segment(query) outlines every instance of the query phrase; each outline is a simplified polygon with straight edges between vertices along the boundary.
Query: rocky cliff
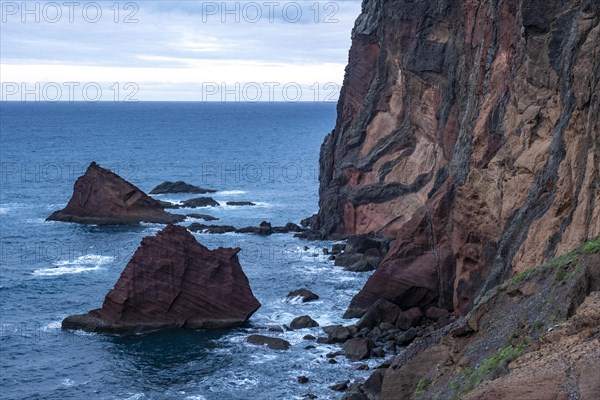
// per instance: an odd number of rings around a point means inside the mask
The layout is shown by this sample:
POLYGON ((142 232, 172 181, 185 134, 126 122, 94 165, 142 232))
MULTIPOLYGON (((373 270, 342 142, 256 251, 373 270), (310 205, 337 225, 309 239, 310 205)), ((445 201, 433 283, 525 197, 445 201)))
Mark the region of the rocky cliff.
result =
POLYGON ((364 0, 363 9, 353 31, 349 61, 339 102, 336 127, 322 145, 320 163, 320 211, 313 227, 330 236, 372 233, 395 239, 385 259, 352 303, 347 316, 359 316, 381 296, 405 308, 435 304, 464 316, 478 295, 514 274, 562 253, 600 234, 600 2, 592 0, 468 0, 452 1, 364 0))
POLYGON ((72 197, 65 208, 51 214, 46 220, 104 225, 132 224, 142 222, 167 223, 174 223, 184 220, 185 216, 172 214, 164 211, 164 205, 149 196, 137 187, 111 171, 100 166, 95 162, 91 162, 84 175, 78 178, 74 186, 72 197))
POLYGON ((181 226, 169 225, 154 236, 145 238, 123 271, 113 289, 108 292, 101 308, 82 315, 73 315, 63 320, 62 327, 68 329, 79 329, 95 332, 124 333, 141 332, 169 328, 227 328, 241 325, 261 306, 253 294, 247 278, 240 265, 237 255, 240 249, 221 248, 210 250, 198 243, 192 234, 181 226))

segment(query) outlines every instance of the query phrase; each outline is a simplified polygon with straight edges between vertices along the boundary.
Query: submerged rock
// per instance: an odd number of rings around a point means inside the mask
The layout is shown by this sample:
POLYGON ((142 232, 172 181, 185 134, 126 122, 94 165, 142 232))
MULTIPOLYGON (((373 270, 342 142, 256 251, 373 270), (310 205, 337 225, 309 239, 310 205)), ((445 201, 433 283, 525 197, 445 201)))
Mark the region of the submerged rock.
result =
POLYGON ((188 217, 198 219, 202 219, 206 221, 212 221, 219 220, 219 218, 210 215, 204 214, 190 213, 185 215, 188 217))
POLYGON ((169 182, 171 181, 165 181, 154 188, 150 192, 150 194, 156 194, 179 193, 187 193, 200 194, 213 193, 217 190, 203 188, 193 185, 187 183, 183 181, 169 182))
POLYGON ((253 294, 247 278, 240 265, 237 255, 240 249, 221 248, 210 250, 202 245, 183 227, 169 225, 154 236, 145 237, 119 278, 113 289, 108 292, 101 308, 85 314, 67 317, 62 323, 62 327, 68 329, 80 329, 93 332, 126 333, 142 332, 167 328, 226 328, 240 326, 261 306, 253 294))
POLYGON ((164 204, 150 197, 137 187, 111 171, 101 167, 93 161, 87 169, 84 175, 78 178, 74 185, 73 194, 66 207, 51 214, 46 220, 53 221, 72 222, 86 224, 109 225, 135 224, 140 222, 163 223, 174 223, 184 220, 185 216, 168 213, 164 209, 164 204))
POLYGON ((230 201, 225 203, 228 205, 231 206, 255 206, 256 204, 252 202, 248 201, 230 201))

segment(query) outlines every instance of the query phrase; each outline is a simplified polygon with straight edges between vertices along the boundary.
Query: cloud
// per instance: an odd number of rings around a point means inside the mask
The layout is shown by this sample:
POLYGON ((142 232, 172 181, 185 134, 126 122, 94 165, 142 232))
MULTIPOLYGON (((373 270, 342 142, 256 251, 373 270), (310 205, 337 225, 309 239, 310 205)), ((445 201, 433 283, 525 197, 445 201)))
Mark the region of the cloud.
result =
POLYGON ((341 84, 350 44, 350 33, 355 19, 360 11, 360 1, 317 2, 247 2, 155 1, 122 3, 108 2, 95 2, 101 9, 84 0, 76 7, 67 10, 59 1, 60 18, 50 2, 35 2, 39 7, 30 6, 29 13, 22 9, 23 2, 2 2, 2 16, 0 46, 0 81, 5 82, 136 82, 157 97, 177 99, 177 93, 187 93, 205 82, 297 82, 302 84, 335 82, 341 84))

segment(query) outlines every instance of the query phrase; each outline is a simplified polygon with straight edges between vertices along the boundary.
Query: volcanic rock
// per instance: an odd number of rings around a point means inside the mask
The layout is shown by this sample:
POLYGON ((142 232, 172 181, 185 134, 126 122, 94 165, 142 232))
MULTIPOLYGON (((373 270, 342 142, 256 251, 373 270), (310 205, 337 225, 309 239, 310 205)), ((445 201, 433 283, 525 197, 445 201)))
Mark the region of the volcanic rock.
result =
POLYGON ((266 336, 260 335, 251 335, 246 338, 248 343, 255 345, 261 346, 265 345, 270 348, 274 350, 288 350, 291 345, 289 342, 283 339, 266 336))
POLYGON ((209 215, 205 214, 189 213, 190 214, 186 214, 186 217, 194 218, 198 219, 202 219, 206 221, 212 221, 219 220, 219 218, 209 215))
POLYGON ((156 194, 179 193, 187 193, 200 194, 213 193, 217 190, 207 189, 203 188, 189 184, 183 181, 169 182, 171 181, 165 181, 154 188, 150 192, 150 194, 156 194))
POLYGON ((452 1, 365 0, 353 31, 349 60, 338 104, 335 128, 322 145, 320 159, 320 211, 312 226, 325 237, 377 234, 395 240, 386 256, 349 308, 358 316, 381 297, 405 308, 435 306, 466 315, 477 297, 509 277, 564 253, 600 233, 600 119, 592 116, 600 115, 600 2, 587 0, 507 1, 460 0, 452 1))
POLYGON ((309 316, 305 315, 306 316, 302 316, 294 318, 290 324, 290 327, 295 330, 300 329, 316 327, 320 326, 319 325, 319 324, 309 316))
POLYGON ((153 199, 135 186, 109 170, 101 167, 93 161, 88 167, 84 175, 78 178, 74 185, 73 194, 65 208, 50 215, 46 220, 55 221, 72 222, 86 224, 109 225, 134 224, 141 222, 164 223, 174 223, 184 220, 186 216, 171 214, 163 210, 163 205, 158 201, 153 199))
POLYGON ((349 328, 341 325, 334 325, 330 326, 323 327, 324 332, 328 335, 329 340, 333 343, 343 343, 351 337, 351 332, 349 328))
POLYGON ((210 207, 216 207, 221 205, 211 197, 199 197, 196 198, 185 200, 181 202, 181 208, 189 208, 210 207))
POLYGON ((154 236, 145 237, 119 278, 113 289, 108 292, 101 308, 85 314, 67 317, 62 324, 63 328, 84 330, 94 332, 131 333, 170 328, 228 328, 242 325, 260 306, 239 263, 237 255, 240 249, 221 248, 210 250, 203 246, 183 227, 169 225, 154 236))
POLYGON ((303 303, 308 302, 310 302, 319 299, 319 296, 308 289, 303 288, 301 289, 295 290, 288 293, 287 298, 293 299, 294 298, 300 297, 301 298, 303 303))
POLYGON ((248 201, 230 201, 225 203, 228 205, 231 206, 255 206, 256 204, 252 202, 248 201))
POLYGON ((369 339, 365 338, 353 338, 346 341, 343 346, 344 352, 347 358, 351 360, 362 360, 370 357, 373 346, 373 342, 369 339))

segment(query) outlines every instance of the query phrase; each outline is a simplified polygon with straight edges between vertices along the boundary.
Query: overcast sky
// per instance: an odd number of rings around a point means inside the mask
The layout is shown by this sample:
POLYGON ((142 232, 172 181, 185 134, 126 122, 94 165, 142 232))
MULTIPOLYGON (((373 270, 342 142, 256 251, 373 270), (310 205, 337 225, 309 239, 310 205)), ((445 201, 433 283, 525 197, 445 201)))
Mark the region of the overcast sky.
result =
POLYGON ((73 95, 78 101, 83 96, 96 98, 97 85, 102 88, 101 100, 124 99, 128 96, 140 100, 242 100, 295 100, 300 93, 302 100, 336 100, 347 59, 352 26, 360 11, 360 1, 240 1, 236 2, 184 1, 90 2, 86 1, 28 2, 1 1, 2 19, 0 27, 0 79, 2 83, 2 100, 40 99, 67 100, 73 95))

